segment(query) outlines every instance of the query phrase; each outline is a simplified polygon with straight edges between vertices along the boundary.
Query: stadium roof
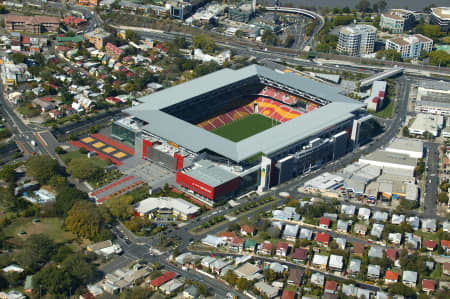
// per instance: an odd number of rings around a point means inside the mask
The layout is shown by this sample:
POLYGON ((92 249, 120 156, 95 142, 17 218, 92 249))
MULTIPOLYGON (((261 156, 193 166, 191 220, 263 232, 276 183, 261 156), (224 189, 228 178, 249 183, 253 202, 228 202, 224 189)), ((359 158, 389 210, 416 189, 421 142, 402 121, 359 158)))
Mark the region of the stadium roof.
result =
POLYGON ((339 94, 337 89, 321 83, 289 73, 279 73, 258 65, 252 65, 238 70, 224 69, 161 91, 139 99, 143 104, 128 109, 124 112, 148 123, 143 129, 155 135, 180 145, 185 148, 194 152, 198 152, 207 149, 237 162, 242 161, 260 152, 268 155, 298 141, 315 135, 333 125, 353 117, 352 112, 361 108, 364 104, 339 94), (195 97, 232 84, 240 81, 251 79, 266 79, 326 100, 329 104, 291 120, 235 143, 227 139, 162 111, 164 108, 187 101, 195 97))

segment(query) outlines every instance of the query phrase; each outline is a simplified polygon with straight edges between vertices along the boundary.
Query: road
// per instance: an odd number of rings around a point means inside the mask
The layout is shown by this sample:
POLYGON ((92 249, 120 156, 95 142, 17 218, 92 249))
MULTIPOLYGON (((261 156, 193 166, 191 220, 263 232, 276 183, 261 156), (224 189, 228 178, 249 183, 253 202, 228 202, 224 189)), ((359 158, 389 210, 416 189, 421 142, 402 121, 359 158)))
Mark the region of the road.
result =
POLYGON ((439 144, 430 142, 425 143, 425 145, 427 152, 426 162, 427 170, 425 173, 425 180, 424 201, 423 200, 424 207, 424 214, 426 217, 433 218, 436 216, 437 208, 437 200, 439 185, 439 171, 438 173, 439 165, 439 144))

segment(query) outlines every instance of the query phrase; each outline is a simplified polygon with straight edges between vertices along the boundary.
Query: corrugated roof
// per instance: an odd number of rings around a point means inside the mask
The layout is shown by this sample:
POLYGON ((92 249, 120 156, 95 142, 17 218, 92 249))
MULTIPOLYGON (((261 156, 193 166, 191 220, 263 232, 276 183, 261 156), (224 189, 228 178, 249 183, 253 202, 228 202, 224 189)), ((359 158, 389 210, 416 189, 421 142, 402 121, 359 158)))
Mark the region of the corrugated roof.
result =
POLYGON ((333 125, 349 119, 353 117, 352 112, 361 108, 364 104, 339 94, 336 89, 327 85, 289 73, 278 73, 267 68, 256 65, 252 65, 238 70, 224 69, 213 73, 164 90, 139 99, 143 104, 125 110, 125 112, 148 123, 143 129, 162 138, 181 145, 187 149, 196 152, 207 149, 235 161, 240 162, 260 152, 271 154, 289 145, 314 135, 333 125), (253 78, 265 78, 326 100, 331 103, 313 111, 269 129, 236 143, 161 111, 161 109, 177 104, 219 88, 244 80, 253 78))

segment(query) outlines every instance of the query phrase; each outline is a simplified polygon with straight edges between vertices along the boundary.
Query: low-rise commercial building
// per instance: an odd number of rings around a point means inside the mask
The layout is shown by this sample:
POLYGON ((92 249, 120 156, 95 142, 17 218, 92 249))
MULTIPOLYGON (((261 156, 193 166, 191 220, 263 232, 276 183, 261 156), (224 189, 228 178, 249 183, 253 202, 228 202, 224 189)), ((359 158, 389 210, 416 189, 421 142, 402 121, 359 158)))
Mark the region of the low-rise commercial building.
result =
POLYGON ((136 212, 141 216, 147 216, 152 218, 158 214, 170 214, 180 218, 182 220, 186 220, 195 217, 199 213, 200 209, 199 207, 184 200, 179 198, 162 197, 160 198, 148 198, 136 204, 134 208, 136 212))
POLYGON ((441 115, 434 115, 419 113, 416 117, 412 123, 409 128, 409 133, 411 134, 423 136, 427 132, 431 134, 435 137, 439 136, 440 131, 444 125, 444 117, 441 115))
POLYGON ((424 148, 423 141, 406 138, 397 138, 385 148, 385 151, 390 152, 407 155, 411 157, 412 158, 416 158, 418 159, 423 158, 424 150, 424 148))
POLYGON ((401 169, 404 174, 410 176, 414 176, 414 170, 417 164, 417 158, 412 158, 406 155, 381 150, 377 150, 377 151, 362 157, 359 159, 359 163, 363 163, 378 166, 383 168, 388 168, 401 169))

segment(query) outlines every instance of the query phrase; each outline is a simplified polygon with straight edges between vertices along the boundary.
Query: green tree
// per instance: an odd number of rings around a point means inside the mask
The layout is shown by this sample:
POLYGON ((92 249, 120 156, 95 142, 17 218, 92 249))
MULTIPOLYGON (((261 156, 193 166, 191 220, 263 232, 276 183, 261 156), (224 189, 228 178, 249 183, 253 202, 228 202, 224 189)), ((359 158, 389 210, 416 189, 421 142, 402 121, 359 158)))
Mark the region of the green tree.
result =
POLYGON ((27 169, 27 175, 37 180, 42 184, 47 183, 50 178, 55 174, 59 173, 59 169, 57 161, 53 159, 50 156, 40 155, 29 158, 25 165, 27 169))
POLYGON ((81 191, 74 187, 68 185, 64 185, 57 189, 57 195, 55 199, 55 207, 57 215, 63 216, 71 209, 75 202, 89 199, 86 193, 81 191))
POLYGON ((33 271, 39 268, 45 262, 49 261, 50 257, 54 254, 56 250, 56 246, 52 240, 46 235, 42 234, 36 234, 30 236, 27 240, 22 250, 16 255, 16 259, 20 265, 33 271))
POLYGON ((335 18, 334 16, 333 22, 334 26, 346 25, 352 23, 354 19, 354 17, 352 16, 336 16, 335 18))
POLYGON ((437 66, 441 66, 444 67, 448 65, 450 65, 450 54, 442 50, 437 50, 439 51, 433 51, 429 54, 430 60, 430 64, 437 66))
POLYGON ((100 167, 96 164, 92 162, 89 158, 81 157, 83 158, 77 158, 73 159, 68 163, 67 168, 67 172, 73 176, 74 177, 83 180, 92 179, 100 175, 101 174, 102 168, 100 167))
POLYGON ((3 166, 3 167, 0 171, 0 179, 1 179, 6 182, 10 183, 15 181, 16 178, 15 165, 11 165, 7 164, 3 166))
POLYGON ((402 133, 403 137, 409 137, 409 130, 407 126, 404 126, 402 130, 402 133))
POLYGON ((427 24, 422 23, 422 24, 417 25, 414 32, 422 34, 430 38, 435 39, 439 38, 442 34, 440 30, 440 26, 439 25, 435 25, 427 24))
POLYGON ((240 291, 247 290, 248 290, 249 286, 250 286, 250 282, 245 278, 239 278, 236 283, 237 287, 240 291))
POLYGON ((111 238, 111 233, 105 226, 111 222, 111 218, 108 212, 103 207, 97 207, 92 203, 88 201, 77 201, 68 212, 68 215, 65 220, 65 225, 67 229, 80 237, 96 241, 103 240, 111 238))
POLYGON ((438 195, 438 201, 443 204, 447 204, 449 200, 448 195, 448 193, 446 192, 440 192, 438 195))
POLYGON ((127 39, 136 43, 139 42, 139 37, 137 33, 135 31, 131 30, 126 30, 125 33, 126 39, 127 39))
POLYGON ((351 13, 351 12, 350 8, 346 6, 346 8, 345 6, 342 10, 343 13, 351 13))
POLYGON ((11 56, 12 59, 15 64, 23 63, 27 60, 27 56, 26 55, 19 52, 15 52, 17 53, 13 53, 11 56))
POLYGON ((376 2, 378 8, 380 12, 384 12, 387 6, 387 2, 384 0, 380 0, 376 2))
POLYGON ((51 265, 46 267, 33 276, 33 290, 35 293, 36 297, 47 293, 56 296, 64 297, 69 295, 69 291, 72 287, 72 282, 71 275, 63 269, 59 268, 55 265, 51 265))
POLYGON ((132 200, 133 202, 133 197, 129 195, 126 195, 118 197, 109 199, 110 200, 106 201, 106 206, 108 207, 111 214, 112 215, 118 219, 123 220, 121 221, 126 220, 133 216, 134 210, 131 204, 132 200))
POLYGON ((131 289, 126 289, 125 291, 121 293, 120 298, 123 299, 146 299, 150 297, 151 293, 147 290, 145 288, 139 287, 135 287, 131 289))
POLYGON ((212 53, 215 51, 216 47, 215 41, 209 36, 207 35, 197 35, 192 38, 193 43, 193 47, 202 49, 204 52, 208 53, 212 53))
POLYGON ((276 35, 274 33, 271 29, 265 29, 263 34, 260 40, 266 44, 271 45, 276 45, 277 41, 276 35))

